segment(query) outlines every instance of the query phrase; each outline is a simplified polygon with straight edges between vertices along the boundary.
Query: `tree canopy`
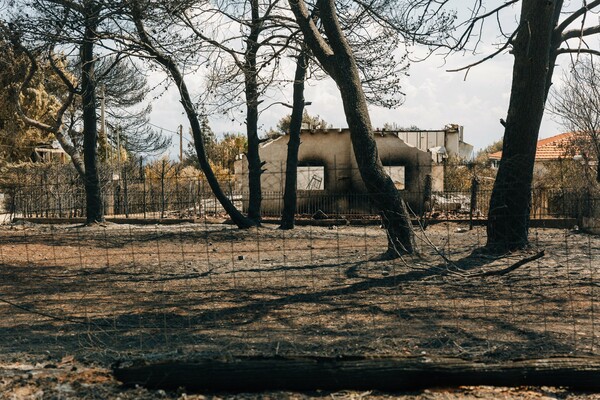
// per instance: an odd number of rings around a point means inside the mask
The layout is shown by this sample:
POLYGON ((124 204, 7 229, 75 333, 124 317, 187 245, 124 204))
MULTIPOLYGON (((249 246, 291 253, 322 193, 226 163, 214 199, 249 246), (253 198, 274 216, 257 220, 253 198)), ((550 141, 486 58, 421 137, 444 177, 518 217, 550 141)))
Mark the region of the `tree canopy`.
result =
POLYGON ((51 142, 54 138, 52 134, 26 124, 19 118, 15 102, 15 96, 20 96, 22 105, 28 115, 47 124, 52 124, 51 116, 57 112, 61 104, 57 98, 63 95, 60 80, 50 71, 51 67, 46 63, 40 62, 42 73, 37 75, 25 93, 19 93, 19 88, 27 73, 29 62, 27 56, 16 49, 4 34, 0 38, 0 51, 3 55, 0 59, 0 87, 6 88, 0 92, 0 160, 7 162, 29 161, 35 146, 51 142))

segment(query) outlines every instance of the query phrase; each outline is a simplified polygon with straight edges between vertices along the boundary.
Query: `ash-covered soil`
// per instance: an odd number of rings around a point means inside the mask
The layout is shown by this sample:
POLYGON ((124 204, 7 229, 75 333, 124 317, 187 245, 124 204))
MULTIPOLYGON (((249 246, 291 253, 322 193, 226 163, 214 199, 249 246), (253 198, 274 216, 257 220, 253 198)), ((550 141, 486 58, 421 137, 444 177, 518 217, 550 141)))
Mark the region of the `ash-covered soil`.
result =
MULTIPOLYGON (((538 228, 531 231, 531 249, 495 257, 479 251, 485 240, 485 230, 479 226, 472 230, 455 223, 441 223, 417 233, 420 254, 393 260, 379 260, 386 247, 385 231, 373 226, 299 227, 292 231, 282 231, 273 226, 241 231, 227 225, 189 224, 170 226, 99 225, 87 227, 72 225, 53 226, 24 223, 0 228, 0 392, 18 398, 179 398, 185 393, 164 393, 137 388, 123 391, 110 375, 110 364, 140 358, 149 360, 211 358, 227 359, 238 355, 283 356, 439 356, 498 362, 511 359, 598 355, 598 275, 600 238, 576 231, 538 228), (543 251, 544 255, 505 273, 506 269, 543 251)), ((462 388, 458 391, 428 391, 406 398, 464 398, 479 396, 493 398, 564 398, 572 393, 551 389, 462 388)), ((309 396, 350 398, 388 396, 374 393, 347 392, 332 394, 314 393, 309 396)), ((301 397, 307 394, 273 393, 267 397, 301 397)))

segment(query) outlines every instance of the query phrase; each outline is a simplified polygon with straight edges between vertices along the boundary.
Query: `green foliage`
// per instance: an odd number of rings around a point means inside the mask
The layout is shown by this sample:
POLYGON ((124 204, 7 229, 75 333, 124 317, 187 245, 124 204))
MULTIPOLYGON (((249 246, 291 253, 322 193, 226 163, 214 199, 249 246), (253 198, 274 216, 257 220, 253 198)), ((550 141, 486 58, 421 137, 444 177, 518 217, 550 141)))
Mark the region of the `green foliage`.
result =
POLYGON ((485 161, 489 160, 489 154, 496 153, 494 152, 502 151, 503 145, 503 140, 501 139, 491 144, 484 149, 478 152, 476 156, 476 160, 481 161, 485 161))
POLYGON ((473 178, 477 179, 479 183, 479 189, 485 191, 491 191, 496 176, 497 170, 490 165, 489 154, 502 150, 502 141, 500 140, 490 145, 478 153, 474 160, 468 161, 462 160, 456 156, 450 157, 446 162, 446 166, 444 176, 444 187, 446 191, 468 191, 471 187, 473 178))
MULTIPOLYGON (((227 133, 218 139, 208 125, 208 121, 206 119, 202 124, 206 126, 203 131, 205 140, 205 150, 210 164, 218 169, 225 171, 225 170, 233 172, 233 165, 238 155, 247 153, 248 143, 246 136, 240 133, 227 133)), ((183 164, 187 166, 193 166, 199 169, 199 162, 195 147, 193 143, 188 143, 187 149, 184 152, 184 159, 183 164)))
MULTIPOLYGON (((201 125, 202 132, 204 139, 204 146, 207 158, 211 161, 215 162, 213 161, 218 158, 217 140, 215 135, 210 125, 206 116, 203 116, 200 121, 201 125)), ((190 145, 194 155, 196 156, 196 162, 197 160, 197 156, 195 150, 191 144, 188 144, 188 150, 190 147, 190 145)))
POLYGON ((533 189, 560 189, 581 191, 582 190, 598 190, 599 186, 595 178, 596 173, 595 169, 584 160, 574 160, 569 158, 553 160, 542 162, 537 162, 534 170, 533 189))
MULTIPOLYGON (((314 116, 310 116, 306 110, 304 110, 302 121, 303 127, 307 127, 310 129, 327 129, 332 128, 332 125, 318 115, 314 116)), ((291 114, 288 114, 279 120, 275 129, 271 128, 266 134, 267 138, 272 139, 288 134, 289 132, 291 120, 291 114)))

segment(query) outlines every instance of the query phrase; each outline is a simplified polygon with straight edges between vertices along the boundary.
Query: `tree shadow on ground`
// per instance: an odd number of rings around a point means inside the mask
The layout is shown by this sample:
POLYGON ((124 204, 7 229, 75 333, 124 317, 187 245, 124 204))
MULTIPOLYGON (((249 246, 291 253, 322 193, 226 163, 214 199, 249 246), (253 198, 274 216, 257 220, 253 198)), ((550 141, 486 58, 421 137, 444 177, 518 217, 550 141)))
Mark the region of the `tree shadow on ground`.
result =
MULTIPOLYGON (((77 307, 75 318, 66 311, 51 318, 35 310, 45 298, 59 293, 66 298, 76 298, 70 292, 80 293, 82 286, 69 282, 43 293, 44 284, 21 292, 22 296, 41 297, 35 302, 23 302, 24 308, 16 309, 4 304, 5 317, 0 332, 0 353, 53 351, 103 359, 138 357, 187 349, 208 355, 228 353, 269 355, 283 352, 303 354, 418 355, 422 353, 503 360, 516 357, 569 354, 577 350, 570 339, 558 333, 541 330, 529 321, 520 321, 513 316, 457 309, 450 306, 454 298, 463 301, 506 301, 500 280, 482 288, 474 283, 426 282, 426 278, 439 277, 439 266, 422 270, 405 270, 389 276, 365 278, 337 288, 287 287, 288 293, 269 287, 242 286, 235 288, 206 287, 195 296, 177 297, 177 290, 148 293, 151 297, 129 304, 129 298, 111 310, 93 310, 95 297, 91 294, 86 303, 75 303, 90 308, 88 316, 77 307), (449 299, 440 303, 441 296, 427 296, 426 289, 436 289, 449 299), (416 293, 414 299, 407 293, 416 293)), ((5 276, 16 283, 29 284, 20 279, 25 272, 20 269, 5 276)), ((350 267, 356 272, 367 265, 356 264, 350 267)))

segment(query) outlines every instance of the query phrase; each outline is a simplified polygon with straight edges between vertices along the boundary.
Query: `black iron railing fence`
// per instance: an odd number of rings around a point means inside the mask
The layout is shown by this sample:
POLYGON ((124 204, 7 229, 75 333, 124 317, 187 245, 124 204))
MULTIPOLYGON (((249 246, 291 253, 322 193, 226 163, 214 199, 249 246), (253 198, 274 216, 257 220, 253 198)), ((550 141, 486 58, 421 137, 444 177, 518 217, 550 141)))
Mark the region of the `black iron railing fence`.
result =
MULTIPOLYGON (((212 192, 203 175, 196 170, 184 169, 172 164, 164 164, 154 168, 142 167, 136 163, 128 163, 118 169, 102 166, 100 175, 104 214, 108 216, 144 218, 200 218, 207 215, 223 215, 224 211, 212 192)), ((70 165, 31 165, 14 168, 2 184, 4 212, 25 217, 48 217, 57 218, 80 217, 85 216, 85 194, 81 180, 70 165)), ((427 191, 425 185, 403 189, 402 194, 416 215, 474 218, 486 218, 491 194, 491 184, 484 185, 476 184, 461 190, 427 191)), ((363 218, 378 215, 371 197, 358 187, 330 188, 325 186, 318 189, 297 188, 297 215, 310 217, 319 211, 333 218, 363 218)), ((600 215, 600 195, 588 187, 541 188, 533 186, 531 197, 531 217, 535 219, 550 218, 576 218, 591 217, 600 215)), ((270 186, 270 176, 277 176, 279 184, 281 174, 265 172, 263 177, 262 198, 262 214, 266 217, 277 217, 281 215, 284 194, 280 184, 270 186)), ((246 211, 249 194, 244 183, 248 176, 225 173, 219 175, 220 185, 231 201, 242 211, 246 211)))

